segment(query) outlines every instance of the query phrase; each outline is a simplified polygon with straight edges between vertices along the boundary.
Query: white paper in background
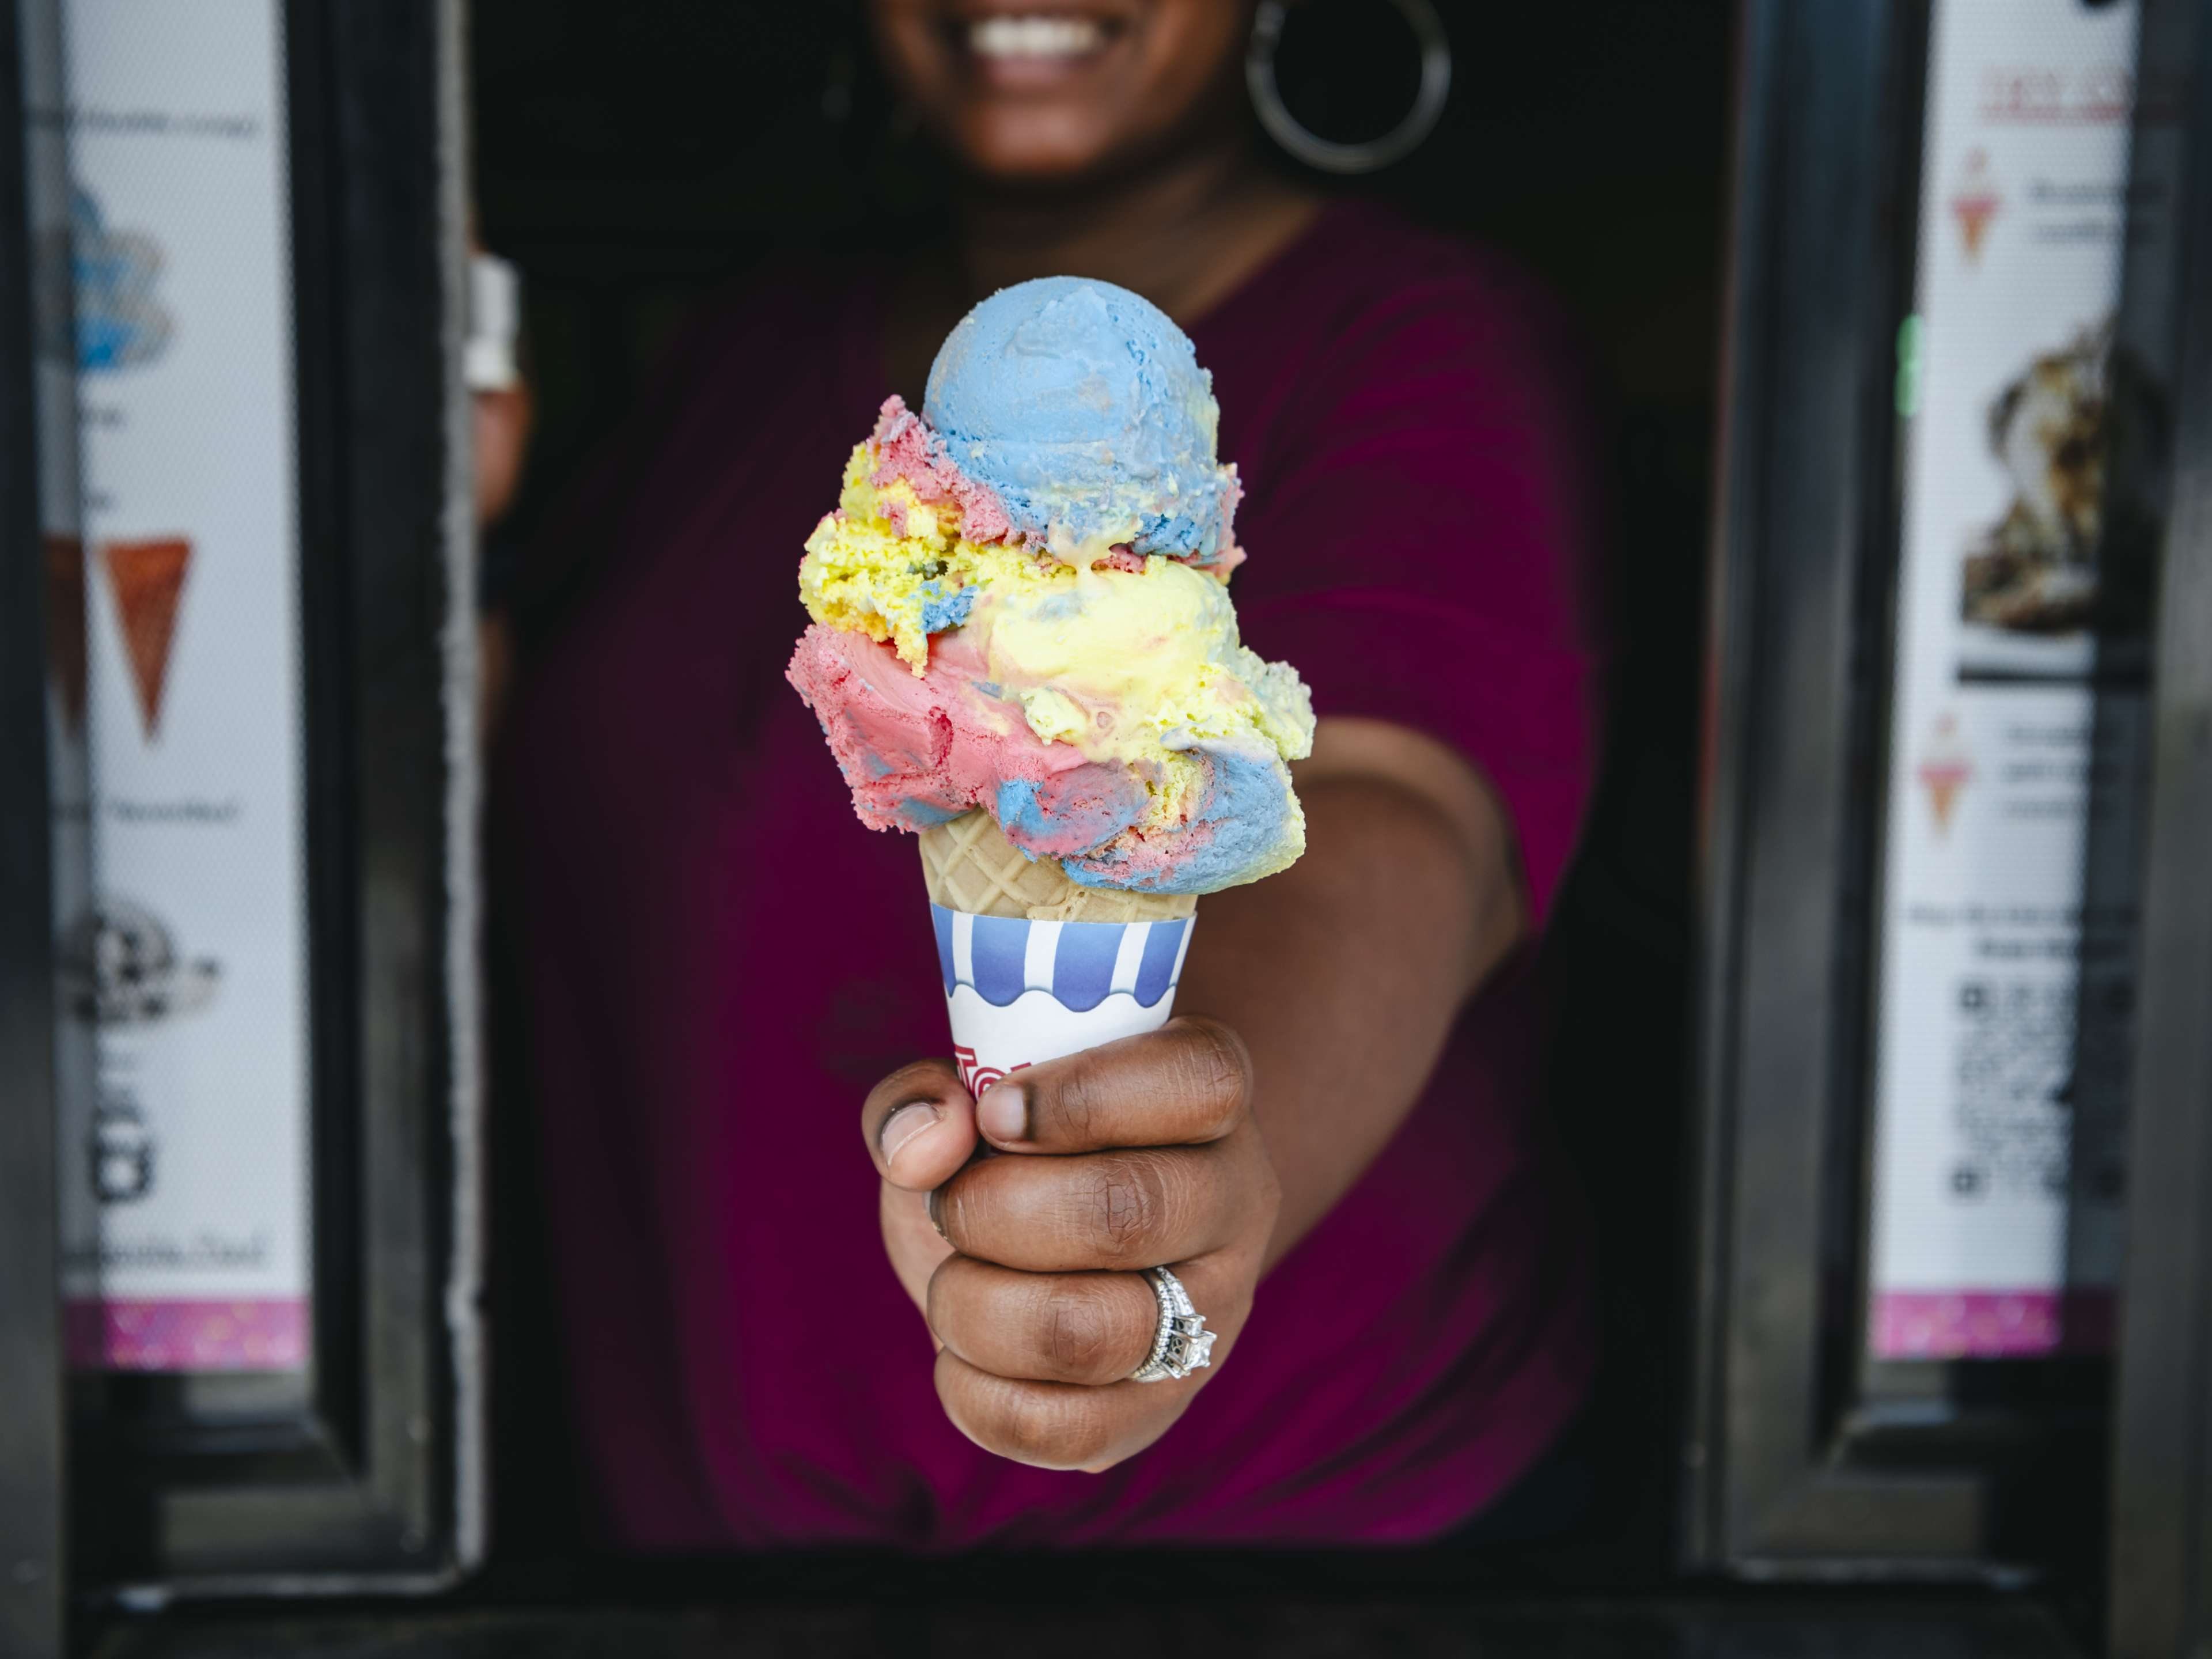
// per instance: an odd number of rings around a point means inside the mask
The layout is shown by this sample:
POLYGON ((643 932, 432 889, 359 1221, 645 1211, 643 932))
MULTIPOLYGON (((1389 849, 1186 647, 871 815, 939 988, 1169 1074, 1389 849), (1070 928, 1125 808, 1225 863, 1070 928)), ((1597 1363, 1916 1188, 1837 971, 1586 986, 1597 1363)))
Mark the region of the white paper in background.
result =
POLYGON ((2138 17, 2132 3, 2089 8, 2075 0, 1938 0, 1932 18, 1916 317, 1900 345, 1900 403, 1906 406, 1905 520, 1883 899, 1872 1194, 1870 1350, 1881 1358, 2028 1355, 2105 1345, 2117 1272, 2132 910, 2126 868, 2132 840, 2090 810, 2125 811, 2142 763, 2143 643, 2152 538, 2142 511, 2101 489, 2106 441, 2133 442, 2156 416, 2141 356, 2110 350, 2120 274, 2138 17))
POLYGON ((62 0, 62 85, 29 88, 46 553, 50 579, 63 1097, 61 1191, 70 1358, 78 1366, 146 1370, 294 1369, 305 1364, 308 1328, 308 1074, 291 289, 281 21, 276 0, 62 0))

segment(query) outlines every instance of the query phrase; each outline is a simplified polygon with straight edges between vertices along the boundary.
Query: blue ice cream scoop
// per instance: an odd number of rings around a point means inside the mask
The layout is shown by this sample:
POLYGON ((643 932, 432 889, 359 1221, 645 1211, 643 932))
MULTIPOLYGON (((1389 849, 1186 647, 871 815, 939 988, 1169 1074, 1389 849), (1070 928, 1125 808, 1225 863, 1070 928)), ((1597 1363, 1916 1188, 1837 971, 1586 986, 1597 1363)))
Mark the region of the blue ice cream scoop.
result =
POLYGON ((1000 291, 973 309, 945 339, 929 373, 924 412, 957 466, 998 493, 1013 525, 1067 558, 1094 559, 1116 543, 1206 565, 1228 544, 1237 489, 1233 470, 1216 463, 1218 409, 1190 341, 1167 315, 1137 295, 1106 283, 1066 276, 1031 280, 1000 291))

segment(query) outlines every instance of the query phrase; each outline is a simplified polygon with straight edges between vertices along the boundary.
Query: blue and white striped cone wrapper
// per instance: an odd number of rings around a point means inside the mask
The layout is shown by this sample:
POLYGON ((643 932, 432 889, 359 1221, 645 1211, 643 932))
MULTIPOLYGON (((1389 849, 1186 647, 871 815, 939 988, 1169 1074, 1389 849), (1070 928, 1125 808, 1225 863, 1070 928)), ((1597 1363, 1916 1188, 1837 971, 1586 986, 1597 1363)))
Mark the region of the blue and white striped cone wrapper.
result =
POLYGON ((955 1053, 963 1082, 973 1091, 1028 1066, 1158 1028, 1169 1019, 1194 921, 1194 900, 1188 896, 1140 894, 1082 887, 1050 860, 1032 860, 1007 842, 988 813, 976 811, 921 833, 920 843, 955 1053))
POLYGON ((1169 1019, 1194 918, 1109 922, 1036 920, 975 915, 932 903, 931 909, 955 1055, 963 1082, 973 1093, 1025 1066, 1158 1028, 1169 1019))

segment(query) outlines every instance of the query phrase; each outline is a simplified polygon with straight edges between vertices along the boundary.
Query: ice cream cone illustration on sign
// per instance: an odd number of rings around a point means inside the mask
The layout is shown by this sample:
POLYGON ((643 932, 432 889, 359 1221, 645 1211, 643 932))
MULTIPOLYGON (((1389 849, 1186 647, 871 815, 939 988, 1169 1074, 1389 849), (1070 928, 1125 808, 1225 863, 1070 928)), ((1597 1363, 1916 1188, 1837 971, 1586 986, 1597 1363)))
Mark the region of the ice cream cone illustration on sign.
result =
POLYGON ((103 550, 137 695, 145 732, 149 741, 157 735, 167 670, 183 586, 191 551, 191 544, 182 537, 108 543, 103 550))
POLYGON ((1937 720, 1934 738, 1917 769, 1917 779, 1926 792, 1938 836, 1946 836, 1962 792, 1972 777, 1973 769, 1964 748, 1958 739, 1954 716, 1946 713, 1937 720))
POLYGON ((1990 224, 2002 207, 2002 198, 1990 173, 1986 152, 1978 148, 1968 154, 1959 186, 1951 198, 1950 208, 1960 226, 1964 250, 1969 264, 1978 264, 1982 246, 1990 224))

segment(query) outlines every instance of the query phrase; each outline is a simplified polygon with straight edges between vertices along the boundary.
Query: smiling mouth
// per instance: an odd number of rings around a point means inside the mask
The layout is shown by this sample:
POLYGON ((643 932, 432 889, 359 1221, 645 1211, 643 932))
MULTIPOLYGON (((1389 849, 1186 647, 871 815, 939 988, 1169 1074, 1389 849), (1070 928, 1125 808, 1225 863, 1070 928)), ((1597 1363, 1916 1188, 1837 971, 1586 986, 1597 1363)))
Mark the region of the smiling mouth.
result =
POLYGON ((1001 15, 975 19, 966 25, 963 44, 970 57, 983 64, 1012 67, 1072 66, 1102 52, 1109 45, 1113 32, 1098 19, 1062 15, 1001 15))

